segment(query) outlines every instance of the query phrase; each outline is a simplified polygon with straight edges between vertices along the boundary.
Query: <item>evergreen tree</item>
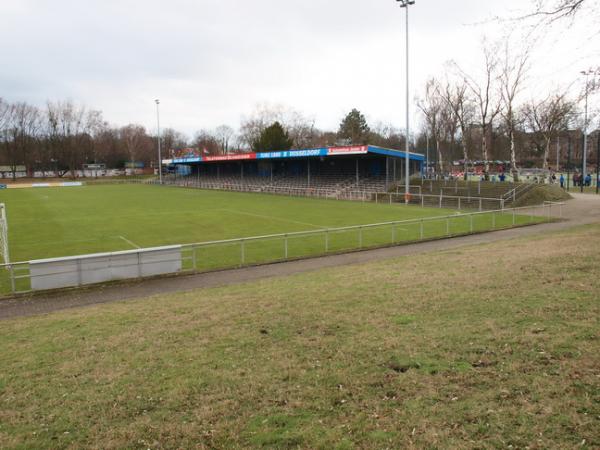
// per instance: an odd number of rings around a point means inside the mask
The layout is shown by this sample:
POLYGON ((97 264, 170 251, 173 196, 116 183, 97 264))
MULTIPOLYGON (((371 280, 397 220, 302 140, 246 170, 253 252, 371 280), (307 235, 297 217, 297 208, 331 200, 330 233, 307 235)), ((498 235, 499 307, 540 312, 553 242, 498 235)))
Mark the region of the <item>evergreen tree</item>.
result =
POLYGON ((338 138, 350 140, 350 144, 367 144, 370 136, 370 128, 368 125, 364 115, 357 109, 352 109, 341 122, 338 133, 338 138))
POLYGON ((290 138, 287 132, 280 123, 276 121, 270 126, 264 129, 256 140, 252 144, 253 150, 260 152, 283 151, 288 150, 293 146, 293 139, 290 138))

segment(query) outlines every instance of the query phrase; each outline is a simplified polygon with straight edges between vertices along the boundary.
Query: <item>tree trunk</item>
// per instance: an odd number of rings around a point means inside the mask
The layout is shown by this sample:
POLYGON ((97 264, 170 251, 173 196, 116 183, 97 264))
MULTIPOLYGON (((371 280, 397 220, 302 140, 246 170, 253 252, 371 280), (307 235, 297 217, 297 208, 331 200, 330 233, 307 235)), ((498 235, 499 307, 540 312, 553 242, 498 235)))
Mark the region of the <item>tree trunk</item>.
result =
POLYGON ((438 156, 438 165, 440 173, 441 174, 443 174, 443 159, 440 147, 440 144, 439 139, 436 139, 436 148, 438 156))
POLYGON ((510 129, 509 133, 510 145, 511 170, 514 182, 518 182, 519 180, 518 170, 516 158, 516 151, 514 135, 514 130, 510 129))
POLYGON ((546 138, 545 148, 544 149, 543 168, 545 170, 547 170, 548 166, 548 162, 550 150, 550 142, 551 142, 550 138, 546 138))
POLYGON ((466 142, 465 134, 463 131, 462 147, 463 151, 464 167, 464 180, 467 181, 468 179, 468 150, 466 142))
POLYGON ((484 165, 485 179, 489 181, 489 172, 490 168, 488 159, 487 136, 487 125, 483 125, 482 128, 482 157, 484 161, 484 165))

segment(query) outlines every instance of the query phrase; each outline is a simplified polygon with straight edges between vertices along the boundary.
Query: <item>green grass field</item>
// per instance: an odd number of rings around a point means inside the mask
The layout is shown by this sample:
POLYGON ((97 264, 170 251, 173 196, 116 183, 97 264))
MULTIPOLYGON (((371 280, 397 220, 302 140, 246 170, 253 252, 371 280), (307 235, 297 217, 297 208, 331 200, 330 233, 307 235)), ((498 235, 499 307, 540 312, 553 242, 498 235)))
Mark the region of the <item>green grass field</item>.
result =
MULTIPOLYGON (((187 246, 182 252, 184 269, 204 271, 347 251, 461 234, 472 231, 484 231, 539 221, 543 218, 510 213, 482 214, 471 218, 457 215, 458 211, 396 204, 380 204, 268 195, 165 187, 149 185, 107 185, 69 188, 23 189, 6 190, 0 193, 0 201, 7 205, 11 262, 177 244, 206 242, 260 236, 315 231, 319 233, 274 237, 266 239, 204 245, 193 250, 187 246), (426 219, 422 225, 418 220, 408 223, 329 232, 323 230, 342 227, 394 222, 414 219, 426 219), (453 216, 449 219, 430 220, 441 216, 453 216)), ((17 292, 29 290, 28 266, 16 266, 17 275, 24 277, 16 281, 17 292)), ((0 271, 0 292, 7 292, 11 289, 8 271, 0 271)))
POLYGON ((596 225, 571 231, 352 266, 213 289, 205 289, 5 321, 0 328, 0 448, 207 449, 228 448, 305 449, 496 448, 501 449, 600 448, 600 307, 598 295, 600 227, 596 225))
MULTIPOLYGON (((166 245, 201 242, 341 227, 456 214, 454 210, 435 209, 394 205, 325 200, 304 198, 162 187, 147 185, 110 185, 72 188, 20 189, 0 191, 0 201, 7 205, 11 259, 15 261, 166 245)), ((397 234, 400 242, 404 237, 413 238, 414 230, 400 229, 397 234)), ((475 225, 477 229, 492 225, 488 217, 482 217, 475 225)), ((466 223, 452 223, 455 233, 465 231, 466 223)), ((432 224, 424 231, 428 236, 437 234, 436 224, 432 224)), ((356 236, 350 236, 348 246, 353 247, 356 236)), ((506 225, 506 221, 499 217, 497 226, 506 225)), ((369 233, 365 231, 365 245, 369 244, 369 233)))

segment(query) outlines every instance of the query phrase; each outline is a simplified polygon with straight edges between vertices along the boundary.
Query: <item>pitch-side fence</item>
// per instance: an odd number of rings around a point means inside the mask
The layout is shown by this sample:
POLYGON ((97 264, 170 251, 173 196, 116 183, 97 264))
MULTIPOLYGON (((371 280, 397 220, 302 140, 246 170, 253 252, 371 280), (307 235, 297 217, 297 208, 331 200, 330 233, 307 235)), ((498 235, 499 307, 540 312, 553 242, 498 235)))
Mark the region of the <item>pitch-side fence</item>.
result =
POLYGON ((327 228, 308 231, 179 245, 156 249, 142 249, 123 252, 74 256, 49 260, 17 262, 0 265, 0 294, 16 294, 51 288, 74 287, 120 279, 139 278, 169 273, 200 272, 255 265, 400 244, 482 232, 544 222, 562 217, 562 203, 547 203, 538 206, 467 213, 338 228, 327 228))
POLYGON ((6 209, 4 204, 0 202, 0 254, 2 257, 4 263, 8 263, 10 262, 8 242, 8 224, 6 214, 6 209))
MULTIPOLYGON (((396 192, 378 192, 359 190, 334 189, 303 187, 283 187, 263 185, 250 185, 242 183, 225 183, 199 182, 194 179, 183 179, 176 182, 172 181, 164 184, 177 187, 232 191, 241 192, 250 192, 288 196, 311 197, 325 199, 383 203, 405 203, 404 188, 397 188, 396 192)), ((503 209, 511 202, 513 198, 492 198, 473 196, 446 195, 443 191, 438 194, 422 194, 420 185, 410 186, 410 204, 426 207, 468 209, 475 209, 479 211, 503 209)))

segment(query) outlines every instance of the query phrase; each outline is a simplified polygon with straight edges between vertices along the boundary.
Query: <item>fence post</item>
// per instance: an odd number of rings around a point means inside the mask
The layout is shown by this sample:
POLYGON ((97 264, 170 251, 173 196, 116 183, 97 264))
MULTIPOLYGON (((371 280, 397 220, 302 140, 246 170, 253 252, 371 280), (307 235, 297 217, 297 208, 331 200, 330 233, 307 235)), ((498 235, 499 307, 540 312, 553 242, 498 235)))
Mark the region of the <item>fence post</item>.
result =
POLYGON ((359 248, 362 248, 363 244, 363 235, 362 230, 363 230, 362 226, 360 227, 359 228, 359 248))
POLYGON ((469 215, 470 223, 470 232, 473 233, 474 229, 473 218, 473 214, 471 214, 469 215))
POLYGON ((325 252, 328 253, 329 249, 329 231, 327 228, 325 231, 325 252))
POLYGON ((462 209, 461 208, 461 198, 459 195, 458 200, 458 210, 462 209))
POLYGON ((450 220, 447 216, 446 221, 446 235, 449 236, 450 234, 450 220))
POLYGON ((443 190, 440 191, 439 203, 439 207, 440 209, 442 208, 442 204, 443 190))
POLYGON ((242 238, 240 241, 241 249, 241 262, 240 266, 243 266, 245 262, 245 242, 242 238))
POLYGON ((496 214, 493 210, 492 215, 492 229, 495 230, 496 226, 496 214))
MULTIPOLYGON (((14 273, 14 268, 12 264, 8 266, 9 268, 11 284, 11 290, 14 295, 16 292, 16 285, 14 273)), ((30 274, 30 278, 31 280, 31 276, 30 274)))
POLYGON ((192 267, 194 271, 197 270, 196 253, 196 248, 194 245, 192 248, 192 267))
POLYGON ((395 229, 395 224, 392 224, 392 244, 395 244, 396 239, 395 234, 396 230, 395 229))
POLYGON ((424 197, 422 193, 421 196, 421 206, 424 207, 424 197))
POLYGON ((481 195, 481 178, 478 183, 478 195, 481 195))
POLYGON ((287 261, 288 257, 288 236, 289 235, 285 234, 284 239, 284 257, 287 261))
POLYGON ((479 201, 479 210, 481 213, 482 209, 482 199, 480 196, 479 201))
POLYGON ((421 219, 420 222, 420 239, 423 240, 424 238, 424 219, 421 219))
POLYGON ((505 201, 502 197, 501 202, 501 209, 504 210, 505 208, 505 201))
MULTIPOLYGON (((79 259, 77 259, 77 282, 78 286, 81 286, 82 284, 81 262, 81 260, 79 259)), ((139 268, 139 253, 138 255, 138 266, 139 268)), ((139 273, 139 269, 138 268, 138 273, 139 273)))

